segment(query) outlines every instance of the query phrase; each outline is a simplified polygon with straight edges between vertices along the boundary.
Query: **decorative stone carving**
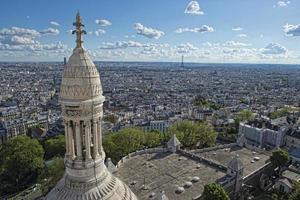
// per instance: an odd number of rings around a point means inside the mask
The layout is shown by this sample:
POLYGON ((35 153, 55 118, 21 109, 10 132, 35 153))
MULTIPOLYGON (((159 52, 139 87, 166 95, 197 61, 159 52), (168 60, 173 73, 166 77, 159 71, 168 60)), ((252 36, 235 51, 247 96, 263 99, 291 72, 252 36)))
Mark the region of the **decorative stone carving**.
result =
POLYGON ((66 129, 66 153, 65 160, 66 170, 65 175, 46 197, 47 200, 71 200, 75 199, 79 200, 83 199, 96 200, 136 200, 137 198, 127 186, 108 171, 104 163, 105 158, 105 154, 102 147, 102 143, 101 122, 103 114, 103 109, 102 107, 104 99, 102 95, 102 89, 99 74, 94 64, 86 53, 82 46, 82 34, 85 32, 78 12, 75 24, 76 28, 73 32, 76 33, 76 41, 77 45, 64 69, 60 94, 60 99, 62 106, 62 113, 66 129), (94 149, 91 151, 92 143, 94 149))

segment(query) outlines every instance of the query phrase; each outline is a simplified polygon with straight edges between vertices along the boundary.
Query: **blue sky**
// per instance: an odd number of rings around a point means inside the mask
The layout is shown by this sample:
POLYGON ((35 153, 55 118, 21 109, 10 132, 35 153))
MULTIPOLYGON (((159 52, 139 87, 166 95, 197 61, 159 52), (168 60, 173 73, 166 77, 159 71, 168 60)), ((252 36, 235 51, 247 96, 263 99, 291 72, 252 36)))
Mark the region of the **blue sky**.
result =
POLYGON ((133 61, 179 61, 183 54, 187 62, 221 62, 256 63, 299 63, 300 59, 300 7, 300 1, 294 0, 202 0, 195 1, 185 0, 90 0, 43 0, 11 0, 2 2, 2 9, 0 13, 0 61, 53 61, 62 60, 64 56, 69 57, 75 44, 75 36, 70 34, 77 10, 79 10, 84 22, 87 33, 84 37, 84 46, 94 60, 133 61))

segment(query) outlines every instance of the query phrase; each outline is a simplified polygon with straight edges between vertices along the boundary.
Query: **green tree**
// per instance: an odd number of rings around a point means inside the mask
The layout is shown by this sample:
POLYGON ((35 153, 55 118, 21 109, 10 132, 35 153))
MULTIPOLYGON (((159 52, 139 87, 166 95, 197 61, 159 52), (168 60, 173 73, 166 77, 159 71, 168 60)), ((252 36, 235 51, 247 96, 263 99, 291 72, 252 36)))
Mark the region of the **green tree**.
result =
POLYGON ((105 116, 103 120, 106 121, 107 121, 114 124, 118 121, 118 116, 112 114, 110 115, 105 116))
POLYGON ((156 147, 160 145, 162 140, 161 141, 162 135, 159 131, 154 130, 156 131, 152 131, 144 133, 144 146, 151 147, 156 147))
POLYGON ((59 157, 54 157, 44 169, 39 177, 39 181, 38 181, 41 185, 42 192, 43 194, 47 194, 57 183, 63 176, 65 169, 63 158, 59 157))
POLYGON ((47 139, 44 143, 45 155, 45 159, 47 160, 52 158, 56 156, 64 157, 65 153, 65 137, 64 135, 60 135, 58 136, 53 138, 47 139))
POLYGON ((184 147, 193 147, 197 145, 199 145, 199 147, 204 147, 213 146, 215 143, 217 135, 212 125, 207 123, 208 122, 194 122, 186 120, 184 120, 176 123, 169 128, 168 133, 168 139, 172 136, 170 135, 176 134, 177 137, 184 147))
POLYGON ((205 200, 230 200, 230 199, 228 195, 223 188, 219 185, 215 183, 212 183, 204 186, 204 190, 202 195, 202 199, 205 200))
POLYGON ((275 166, 280 168, 286 165, 290 159, 288 152, 282 149, 277 150, 273 151, 271 157, 270 156, 271 163, 275 166))
POLYGON ((142 148, 144 143, 144 139, 145 135, 143 131, 139 129, 135 128, 125 128, 115 133, 111 133, 111 134, 105 136, 103 141, 103 145, 107 155, 107 157, 109 157, 115 162, 119 160, 121 158, 129 154, 130 153, 142 148))
POLYGON ((245 109, 241 111, 236 115, 235 120, 238 123, 246 121, 250 121, 254 119, 254 115, 253 112, 252 112, 249 110, 245 109))
POLYGON ((18 136, 3 144, 0 150, 0 190, 2 194, 14 193, 22 190, 31 184, 35 182, 38 176, 44 165, 44 159, 43 161, 44 152, 43 148, 37 140, 30 138, 26 136, 18 136))

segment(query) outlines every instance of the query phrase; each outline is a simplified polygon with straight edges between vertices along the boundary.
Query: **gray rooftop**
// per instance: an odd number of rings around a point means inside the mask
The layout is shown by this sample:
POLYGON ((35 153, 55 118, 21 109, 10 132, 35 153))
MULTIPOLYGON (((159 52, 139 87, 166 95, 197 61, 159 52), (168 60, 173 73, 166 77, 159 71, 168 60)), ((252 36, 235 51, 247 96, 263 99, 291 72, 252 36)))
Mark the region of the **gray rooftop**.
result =
POLYGON ((149 199, 155 199, 157 196, 150 197, 151 192, 157 195, 162 191, 165 191, 165 195, 170 199, 175 200, 188 200, 198 196, 202 193, 204 186, 208 183, 214 182, 225 175, 224 173, 220 171, 177 154, 163 153, 153 153, 133 157, 122 165, 119 170, 115 175, 125 182, 137 196, 140 200, 149 199), (197 182, 193 182, 193 185, 189 187, 184 186, 186 182, 191 182, 191 179, 196 176, 201 179, 197 182), (178 187, 183 187, 185 191, 179 194, 175 192, 178 187), (147 190, 142 189, 144 182, 144 176, 147 190), (145 163, 149 163, 147 168, 145 163))
POLYGON ((228 163, 238 154, 240 159, 243 164, 244 168, 244 176, 245 176, 249 174, 265 164, 266 162, 269 158, 268 152, 264 152, 264 154, 250 150, 248 149, 235 146, 230 148, 216 150, 208 152, 200 153, 196 154, 215 161, 216 162, 225 165, 226 167, 228 163), (259 157, 259 160, 254 161, 254 157, 259 157))

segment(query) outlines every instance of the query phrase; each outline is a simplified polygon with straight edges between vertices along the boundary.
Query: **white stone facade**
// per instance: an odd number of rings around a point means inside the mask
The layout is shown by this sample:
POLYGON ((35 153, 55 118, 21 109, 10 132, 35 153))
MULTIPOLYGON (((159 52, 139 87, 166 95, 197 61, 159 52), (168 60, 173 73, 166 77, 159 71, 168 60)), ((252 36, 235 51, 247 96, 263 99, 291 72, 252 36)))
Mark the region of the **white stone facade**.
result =
POLYGON ((61 88, 60 99, 65 128, 66 147, 65 162, 66 169, 64 177, 60 181, 55 188, 50 191, 46 198, 50 200, 68 199, 83 199, 94 200, 98 199, 109 200, 135 200, 137 199, 128 186, 112 175, 107 169, 104 163, 105 155, 102 145, 102 133, 101 127, 103 112, 103 103, 105 99, 102 95, 102 89, 99 74, 94 64, 87 54, 82 46, 82 34, 85 33, 79 14, 77 14, 75 22, 76 30, 72 32, 77 34, 77 45, 72 54, 64 69, 61 88))

